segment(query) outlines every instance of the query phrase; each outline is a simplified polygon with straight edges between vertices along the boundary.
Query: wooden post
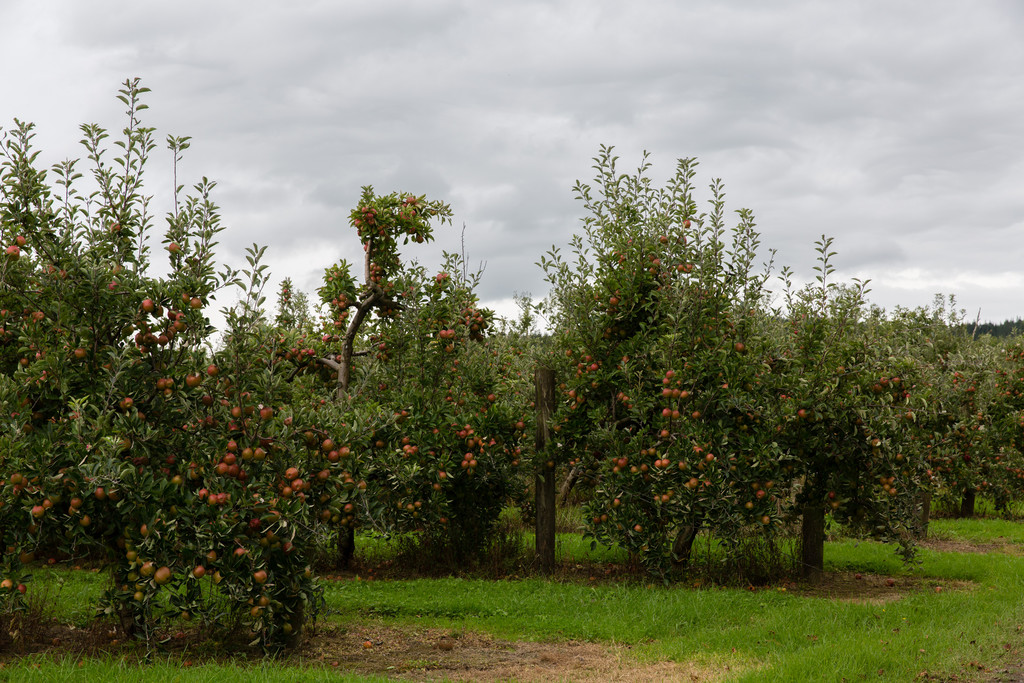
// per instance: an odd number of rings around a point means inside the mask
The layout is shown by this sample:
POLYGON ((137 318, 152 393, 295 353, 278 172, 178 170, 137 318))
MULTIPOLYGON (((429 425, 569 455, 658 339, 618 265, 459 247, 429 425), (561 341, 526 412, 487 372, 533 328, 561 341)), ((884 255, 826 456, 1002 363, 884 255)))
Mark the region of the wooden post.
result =
POLYGON ((927 538, 929 522, 930 522, 930 514, 932 495, 931 491, 922 491, 920 494, 921 514, 920 521, 920 538, 925 539, 927 538))
POLYGON ((801 573, 804 579, 812 583, 818 583, 822 580, 823 569, 824 530, 825 516, 824 508, 820 505, 806 505, 803 510, 801 529, 801 573))
POLYGON ((552 461, 543 456, 550 440, 550 421, 555 409, 555 377, 553 369, 539 366, 535 372, 537 421, 536 440, 536 451, 540 457, 535 474, 536 542, 536 553, 542 573, 551 573, 555 565, 555 543, 556 497, 555 469, 552 461))

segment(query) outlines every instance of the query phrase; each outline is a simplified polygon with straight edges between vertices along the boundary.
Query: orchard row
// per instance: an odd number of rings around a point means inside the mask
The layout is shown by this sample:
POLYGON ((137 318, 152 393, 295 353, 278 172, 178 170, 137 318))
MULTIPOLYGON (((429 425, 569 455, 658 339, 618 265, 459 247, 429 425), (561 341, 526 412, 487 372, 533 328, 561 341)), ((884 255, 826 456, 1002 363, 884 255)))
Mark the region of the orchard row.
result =
MULTIPOLYGON (((450 255, 435 273, 403 262, 398 244, 430 242, 435 225, 451 219, 448 205, 404 192, 381 196, 366 187, 349 220, 364 246, 360 263, 326 267, 316 313, 286 279, 275 316, 265 310, 268 276, 259 246, 248 250, 244 270, 218 269, 212 254, 222 228, 209 180, 175 201, 162 241, 170 275, 151 276, 151 220, 141 188, 155 133, 137 120, 145 88, 130 80, 121 92, 129 122, 110 153, 104 129, 83 125, 87 171, 68 161, 47 170, 36 169, 31 126, 19 123, 3 137, 0 291, 0 609, 21 608, 32 562, 40 555, 105 556, 113 579, 99 608, 135 635, 152 639, 162 618, 174 615, 209 625, 243 623, 267 649, 291 642, 323 603, 310 562, 325 529, 338 537, 340 563, 351 557, 355 530, 414 534, 424 552, 464 561, 487 547, 503 507, 529 503, 528 491, 565 473, 586 482, 588 535, 626 548, 655 573, 667 574, 686 560, 695 535, 705 528, 739 553, 737 539, 777 535, 802 518, 807 566, 820 570, 813 533, 827 513, 900 542, 909 554, 927 495, 991 496, 1001 504, 1021 494, 1022 353, 961 336, 946 309, 882 314, 867 308, 863 286, 832 283, 829 240, 820 242, 819 282, 804 289, 788 286, 785 303, 774 309, 765 289, 769 274, 753 268, 759 244, 749 213, 727 228, 719 185, 707 214, 692 199, 693 162, 685 159, 666 188, 655 188, 643 173, 618 175, 609 149, 598 158, 597 188, 577 186, 588 215, 569 263, 555 251, 541 260, 552 289, 547 301, 517 324, 499 324, 474 295, 479 280, 450 255), (240 291, 215 350, 210 349, 208 300, 225 287, 240 291), (555 403, 537 424, 533 372, 538 363, 556 371, 555 403), (543 314, 555 332, 548 338, 530 334, 528 316, 543 314)), ((176 164, 189 140, 167 138, 176 164)))

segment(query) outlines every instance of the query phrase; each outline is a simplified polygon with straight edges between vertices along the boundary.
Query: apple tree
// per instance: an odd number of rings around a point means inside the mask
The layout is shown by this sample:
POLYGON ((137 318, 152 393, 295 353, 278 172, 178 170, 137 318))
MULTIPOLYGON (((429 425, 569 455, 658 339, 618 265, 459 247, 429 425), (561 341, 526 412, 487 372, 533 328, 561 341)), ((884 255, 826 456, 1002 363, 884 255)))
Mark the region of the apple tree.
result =
MULTIPOLYGON (((266 279, 255 247, 242 278, 230 270, 216 274, 212 252, 221 225, 210 182, 204 180, 181 202, 177 187, 163 242, 171 266, 168 277, 150 276, 149 198, 141 193, 143 169, 154 147, 152 130, 138 122, 145 88, 130 80, 120 94, 130 118, 113 159, 108 158, 107 131, 93 125, 82 127, 94 189, 83 195, 77 161, 55 165, 56 192, 50 187, 30 145, 32 127, 21 123, 3 139, 1 237, 19 248, 3 261, 0 300, 4 372, 0 390, 6 428, 0 440, 4 485, 0 492, 4 581, 24 582, 25 568, 39 551, 60 557, 99 551, 107 556, 113 581, 101 605, 129 631, 151 642, 160 619, 170 614, 227 628, 228 616, 249 626, 255 642, 269 649, 291 641, 320 602, 308 565, 308 549, 323 488, 346 485, 325 463, 313 471, 309 435, 337 425, 317 425, 315 412, 302 402, 295 407, 286 367, 277 368, 276 335, 262 319, 262 289, 266 279), (243 286, 243 300, 228 312, 223 348, 211 359, 203 346, 212 328, 204 311, 213 293, 229 283, 243 286)), ((176 164, 188 138, 168 138, 176 164)), ((324 437, 315 439, 324 463, 331 462, 324 437)))
POLYGON ((374 352, 373 374, 375 391, 362 400, 374 400, 386 413, 374 436, 369 479, 372 494, 381 505, 366 518, 369 526, 383 533, 415 533, 428 553, 460 564, 488 546, 498 515, 520 484, 518 475, 529 411, 524 392, 529 383, 523 378, 526 359, 515 334, 495 334, 493 312, 481 308, 474 292, 480 276, 466 273, 460 258, 448 254, 440 272, 428 276, 419 268, 408 270, 401 317, 383 318, 369 330, 370 347, 374 352))
POLYGON ((708 212, 699 212, 692 185, 696 161, 683 158, 665 188, 654 187, 646 158, 636 174, 619 176, 611 150, 604 147, 596 160, 596 187, 577 183, 577 195, 588 211, 581 235, 572 240, 573 259, 564 259, 556 249, 540 261, 553 290, 545 307, 555 332, 556 349, 550 361, 559 377, 560 404, 552 422, 552 446, 538 456, 539 466, 591 460, 599 481, 587 510, 588 534, 598 541, 624 546, 654 573, 664 574, 687 560, 696 534, 702 527, 713 532, 734 552, 743 536, 770 534, 778 528, 778 498, 784 494, 786 455, 773 443, 766 378, 771 374, 771 353, 762 308, 766 275, 755 268, 759 241, 751 213, 742 209, 733 228, 726 225, 724 194, 720 180, 712 183, 708 212))
POLYGON ((906 424, 916 367, 912 358, 894 355, 893 347, 882 334, 882 312, 866 310, 866 284, 855 280, 850 286, 833 281, 832 240, 823 236, 816 244, 819 257, 815 282, 796 292, 790 283, 788 269, 782 273, 786 281, 785 306, 776 379, 779 395, 777 440, 793 460, 789 476, 795 492, 795 513, 802 517, 802 574, 813 581, 821 576, 825 514, 899 543, 904 556, 912 556, 918 514, 920 461, 914 462, 905 446, 906 424))

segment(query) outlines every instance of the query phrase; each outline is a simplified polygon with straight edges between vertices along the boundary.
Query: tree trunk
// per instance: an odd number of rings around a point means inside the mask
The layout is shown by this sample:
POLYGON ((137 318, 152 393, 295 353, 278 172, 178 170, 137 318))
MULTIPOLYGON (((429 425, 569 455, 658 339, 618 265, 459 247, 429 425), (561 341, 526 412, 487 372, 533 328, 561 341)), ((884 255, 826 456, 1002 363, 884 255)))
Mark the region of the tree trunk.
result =
MULTIPOLYGON (((536 535, 536 553, 542 573, 551 573, 555 565, 555 553, 556 489, 554 462, 543 457, 536 470, 535 479, 536 535)), ((538 454, 543 454, 550 439, 549 423, 555 408, 555 376, 553 370, 543 367, 538 367, 535 372, 537 419, 536 444, 538 454)))
POLYGON ((691 557, 693 544, 700 530, 700 523, 695 525, 683 527, 678 531, 673 543, 673 562, 676 566, 683 567, 688 565, 691 557))
POLYGON ((302 601, 298 601, 295 610, 286 623, 291 626, 291 631, 284 637, 284 647, 293 648, 301 641, 303 627, 305 622, 305 605, 302 601))
POLYGON ((921 514, 920 521, 920 529, 919 536, 923 539, 927 538, 928 529, 930 518, 930 512, 932 495, 930 491, 922 491, 920 494, 921 514))
POLYGON ((569 496, 574 486, 579 478, 579 474, 582 469, 581 465, 575 465, 570 471, 559 492, 558 500, 560 505, 564 506, 567 505, 569 496))
POLYGON ((963 494, 959 516, 961 518, 969 518, 974 516, 975 512, 975 506, 976 492, 972 489, 968 489, 963 492, 963 494))
POLYGON ((350 526, 342 526, 338 528, 338 540, 337 549, 336 568, 340 570, 345 570, 349 569, 355 551, 354 527, 350 526))
POLYGON ((812 583, 820 583, 823 574, 824 534, 825 510, 819 505, 807 505, 803 510, 801 532, 801 573, 803 578, 812 583))

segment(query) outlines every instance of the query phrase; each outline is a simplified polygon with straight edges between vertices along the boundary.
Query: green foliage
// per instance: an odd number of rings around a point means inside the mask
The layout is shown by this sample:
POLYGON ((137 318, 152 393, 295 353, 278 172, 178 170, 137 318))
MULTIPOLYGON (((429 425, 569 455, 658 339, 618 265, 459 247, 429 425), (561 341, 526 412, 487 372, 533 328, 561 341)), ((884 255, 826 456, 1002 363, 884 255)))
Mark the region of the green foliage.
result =
MULTIPOLYGON (((128 106, 128 124, 111 161, 106 131, 95 124, 82 127, 95 190, 83 195, 75 161, 53 168, 61 192, 53 194, 30 146, 32 127, 23 123, 3 140, 1 238, 25 249, 2 263, 2 379, 0 393, 6 427, 0 437, 0 459, 6 484, 0 492, 0 526, 4 551, 2 576, 25 580, 24 567, 40 549, 62 556, 99 552, 109 559, 113 583, 101 606, 129 632, 152 641, 155 626, 168 611, 227 626, 221 598, 228 598, 228 612, 251 628, 257 642, 270 649, 289 639, 320 604, 304 560, 314 510, 277 492, 297 441, 296 430, 275 417, 291 391, 274 367, 273 339, 262 318, 265 267, 258 263, 263 250, 253 247, 245 272, 216 274, 211 251, 222 228, 205 179, 179 204, 175 187, 175 212, 168 216, 164 241, 172 269, 166 278, 150 277, 148 198, 141 194, 143 171, 153 147, 153 131, 138 122, 146 89, 129 80, 118 98, 128 106), (202 348, 211 329, 203 310, 214 291, 230 283, 244 287, 240 306, 227 312, 226 345, 212 364, 202 348), (267 458, 242 463, 246 449, 261 451, 267 458)), ((176 164, 188 140, 170 138, 176 164)))
POLYGON ((560 368, 562 401, 555 418, 556 444, 545 457, 596 460, 600 479, 594 499, 588 507, 589 533, 600 542, 616 542, 638 556, 653 572, 666 573, 675 561, 685 560, 687 537, 706 525, 724 538, 737 540, 750 529, 770 529, 776 517, 786 454, 776 448, 769 424, 766 376, 772 371, 762 315, 757 308, 764 297, 765 274, 755 273, 754 262, 759 241, 750 213, 742 210, 734 228, 726 228, 722 183, 712 183, 709 212, 699 214, 691 192, 695 161, 682 159, 666 188, 655 188, 647 176, 647 159, 635 175, 618 175, 610 148, 597 157, 597 190, 579 183, 577 192, 590 214, 584 221, 583 235, 572 242, 575 259, 571 264, 554 251, 541 261, 553 289, 546 307, 554 325, 557 348, 550 361, 560 368))
POLYGON ((377 505, 366 522, 380 533, 417 532, 431 552, 453 561, 463 561, 487 545, 501 509, 522 484, 517 475, 529 416, 525 407, 523 355, 514 336, 489 336, 492 313, 480 309, 474 292, 476 278, 460 279, 461 261, 449 254, 441 272, 427 277, 418 269, 406 273, 402 315, 370 328, 368 339, 375 356, 373 399, 388 415, 374 432, 369 485, 377 505))
POLYGON ((776 375, 780 393, 778 442, 793 458, 792 480, 798 485, 797 510, 825 509, 847 524, 857 524, 867 532, 900 542, 905 556, 911 556, 919 516, 915 515, 920 483, 920 469, 904 453, 904 419, 911 401, 910 389, 915 386, 914 365, 909 359, 897 359, 881 331, 882 320, 866 310, 866 283, 855 281, 851 287, 832 282, 832 240, 824 237, 816 243, 819 259, 815 283, 795 293, 786 273, 786 324, 778 336, 779 371, 776 375))

